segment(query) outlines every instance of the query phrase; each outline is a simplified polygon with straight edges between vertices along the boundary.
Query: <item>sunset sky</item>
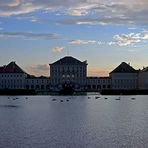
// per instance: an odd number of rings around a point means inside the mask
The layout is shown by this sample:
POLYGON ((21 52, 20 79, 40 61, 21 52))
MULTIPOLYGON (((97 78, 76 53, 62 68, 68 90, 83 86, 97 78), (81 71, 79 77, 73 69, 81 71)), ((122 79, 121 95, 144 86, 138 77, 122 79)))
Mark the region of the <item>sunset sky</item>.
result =
POLYGON ((88 62, 88 74, 95 76, 105 76, 123 61, 131 64, 134 68, 138 69, 148 65, 148 0, 74 0, 0 0, 0 65, 5 65, 12 61, 14 61, 24 69, 27 73, 38 75, 49 75, 49 68, 48 64, 53 62, 67 55, 70 55, 82 61, 87 60, 88 62))

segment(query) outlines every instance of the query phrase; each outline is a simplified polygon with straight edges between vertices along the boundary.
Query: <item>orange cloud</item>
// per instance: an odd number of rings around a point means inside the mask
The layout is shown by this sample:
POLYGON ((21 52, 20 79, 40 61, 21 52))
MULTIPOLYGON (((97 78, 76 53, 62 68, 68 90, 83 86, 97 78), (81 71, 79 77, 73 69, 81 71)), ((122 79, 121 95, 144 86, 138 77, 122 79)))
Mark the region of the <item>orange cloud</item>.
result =
POLYGON ((25 68, 28 74, 38 76, 49 76, 50 74, 49 75, 50 71, 50 68, 48 64, 42 64, 44 65, 38 64, 40 65, 34 65, 28 66, 25 68))
POLYGON ((55 52, 60 52, 66 47, 56 47, 52 48, 52 51, 55 52))
POLYGON ((105 70, 107 69, 101 69, 94 67, 90 68, 88 68, 88 76, 99 76, 97 77, 102 76, 108 76, 110 71, 109 69, 105 70))

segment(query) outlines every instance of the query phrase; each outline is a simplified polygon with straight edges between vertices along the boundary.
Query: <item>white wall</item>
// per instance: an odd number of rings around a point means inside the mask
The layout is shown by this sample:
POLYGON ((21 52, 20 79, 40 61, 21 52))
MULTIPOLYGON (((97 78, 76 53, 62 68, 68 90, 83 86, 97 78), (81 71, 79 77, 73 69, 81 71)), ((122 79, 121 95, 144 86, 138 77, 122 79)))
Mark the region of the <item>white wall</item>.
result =
POLYGON ((115 89, 137 89, 138 87, 138 74, 136 73, 114 73, 110 74, 110 75, 112 83, 112 88, 115 89))
POLYGON ((82 86, 86 84, 87 67, 86 65, 82 64, 78 65, 50 65, 50 71, 51 85, 54 87, 60 87, 61 84, 67 83, 71 83, 82 86))
POLYGON ((87 85, 88 89, 92 90, 90 89, 94 90, 105 89, 109 89, 111 86, 111 79, 108 77, 87 77, 87 85))
POLYGON ((4 88, 9 89, 24 89, 25 87, 25 82, 26 74, 22 73, 0 73, 0 88, 2 89, 6 89, 4 88))
POLYGON ((148 72, 140 72, 139 75, 139 79, 138 83, 139 89, 148 89, 148 72))
POLYGON ((25 84, 26 88, 26 89, 30 89, 41 90, 49 90, 50 88, 50 79, 48 78, 27 78, 25 81, 26 86, 25 84))

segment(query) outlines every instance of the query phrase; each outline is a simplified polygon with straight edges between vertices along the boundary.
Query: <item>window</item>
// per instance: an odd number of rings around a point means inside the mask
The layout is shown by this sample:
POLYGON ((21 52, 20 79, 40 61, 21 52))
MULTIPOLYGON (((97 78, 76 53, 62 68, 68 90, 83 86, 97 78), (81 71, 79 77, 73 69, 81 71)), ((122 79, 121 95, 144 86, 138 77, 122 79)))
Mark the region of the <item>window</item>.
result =
POLYGON ((97 89, 100 89, 102 87, 99 85, 97 85, 97 89))
POLYGON ((48 85, 46 85, 46 89, 49 89, 51 87, 48 85))
POLYGON ((108 84, 107 88, 111 88, 110 84, 109 86, 108 84))
POLYGON ((96 89, 96 85, 93 85, 93 89, 96 89))
POLYGON ((36 85, 36 89, 39 89, 39 85, 36 85))
POLYGON ((26 85, 26 89, 29 89, 29 85, 26 85))
POLYGON ((103 88, 106 88, 105 84, 104 86, 103 84, 103 88))
POLYGON ((41 85, 41 89, 44 89, 44 85, 41 85))

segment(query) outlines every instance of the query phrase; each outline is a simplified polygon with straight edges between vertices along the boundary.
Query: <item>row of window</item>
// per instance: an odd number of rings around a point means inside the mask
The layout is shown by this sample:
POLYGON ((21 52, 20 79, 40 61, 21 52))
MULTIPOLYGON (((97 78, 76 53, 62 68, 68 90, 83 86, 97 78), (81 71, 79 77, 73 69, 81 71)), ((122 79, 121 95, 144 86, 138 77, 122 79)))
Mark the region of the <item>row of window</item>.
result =
POLYGON ((84 83, 85 80, 83 79, 71 79, 67 80, 66 78, 66 81, 63 79, 55 79, 57 78, 51 80, 52 85, 53 84, 62 82, 69 82, 69 81, 77 83, 79 82, 80 83, 84 83))
POLYGON ((50 85, 26 85, 26 89, 49 89, 50 87, 50 85))
POLYGON ((127 82, 133 83, 138 81, 135 79, 130 80, 132 79, 117 79, 113 81, 116 83, 129 83, 127 82))
POLYGON ((90 89, 100 89, 111 88, 111 85, 87 85, 87 88, 90 89))
POLYGON ((7 88, 12 89, 16 88, 14 89, 20 89, 25 87, 22 85, 3 85, 2 83, 1 88, 6 88, 7 90, 7 88))
POLYGON ((123 88, 128 89, 134 89, 138 87, 135 85, 121 85, 123 86, 119 85, 114 85, 113 87, 117 89, 125 89, 123 88))
POLYGON ((66 72, 60 72, 62 73, 56 72, 52 72, 51 74, 52 78, 53 76, 57 76, 62 77, 63 75, 67 76, 65 75, 74 75, 78 77, 81 76, 85 76, 86 74, 84 71, 82 72, 72 72, 74 73, 66 72))
POLYGON ((21 80, 11 80, 7 79, 9 80, 1 80, 1 83, 4 84, 9 84, 10 83, 11 84, 13 83, 16 84, 14 83, 21 84, 24 82, 21 80))
POLYGON ((73 74, 64 74, 54 73, 54 75, 53 73, 51 77, 59 77, 63 78, 68 77, 66 78, 73 77, 85 77, 85 73, 81 73, 73 74))
POLYGON ((87 69, 83 67, 52 67, 51 70, 57 72, 70 71, 85 71, 87 69))
POLYGON ((2 78, 15 77, 20 78, 18 77, 23 77, 23 75, 19 75, 9 74, 2 74, 1 76, 2 78))
POLYGON ((28 80, 25 82, 30 83, 49 83, 49 80, 38 80, 34 79, 36 80, 28 80))
MULTIPOLYGON (((135 79, 131 79, 133 80, 129 79, 117 79, 113 81, 116 83, 135 83, 138 81, 135 79)), ((97 80, 93 79, 95 80, 87 80, 88 83, 111 83, 111 80, 104 80, 106 79, 102 80, 97 80)))
POLYGON ((107 80, 103 79, 104 80, 87 80, 88 83, 111 83, 111 80, 107 80))

